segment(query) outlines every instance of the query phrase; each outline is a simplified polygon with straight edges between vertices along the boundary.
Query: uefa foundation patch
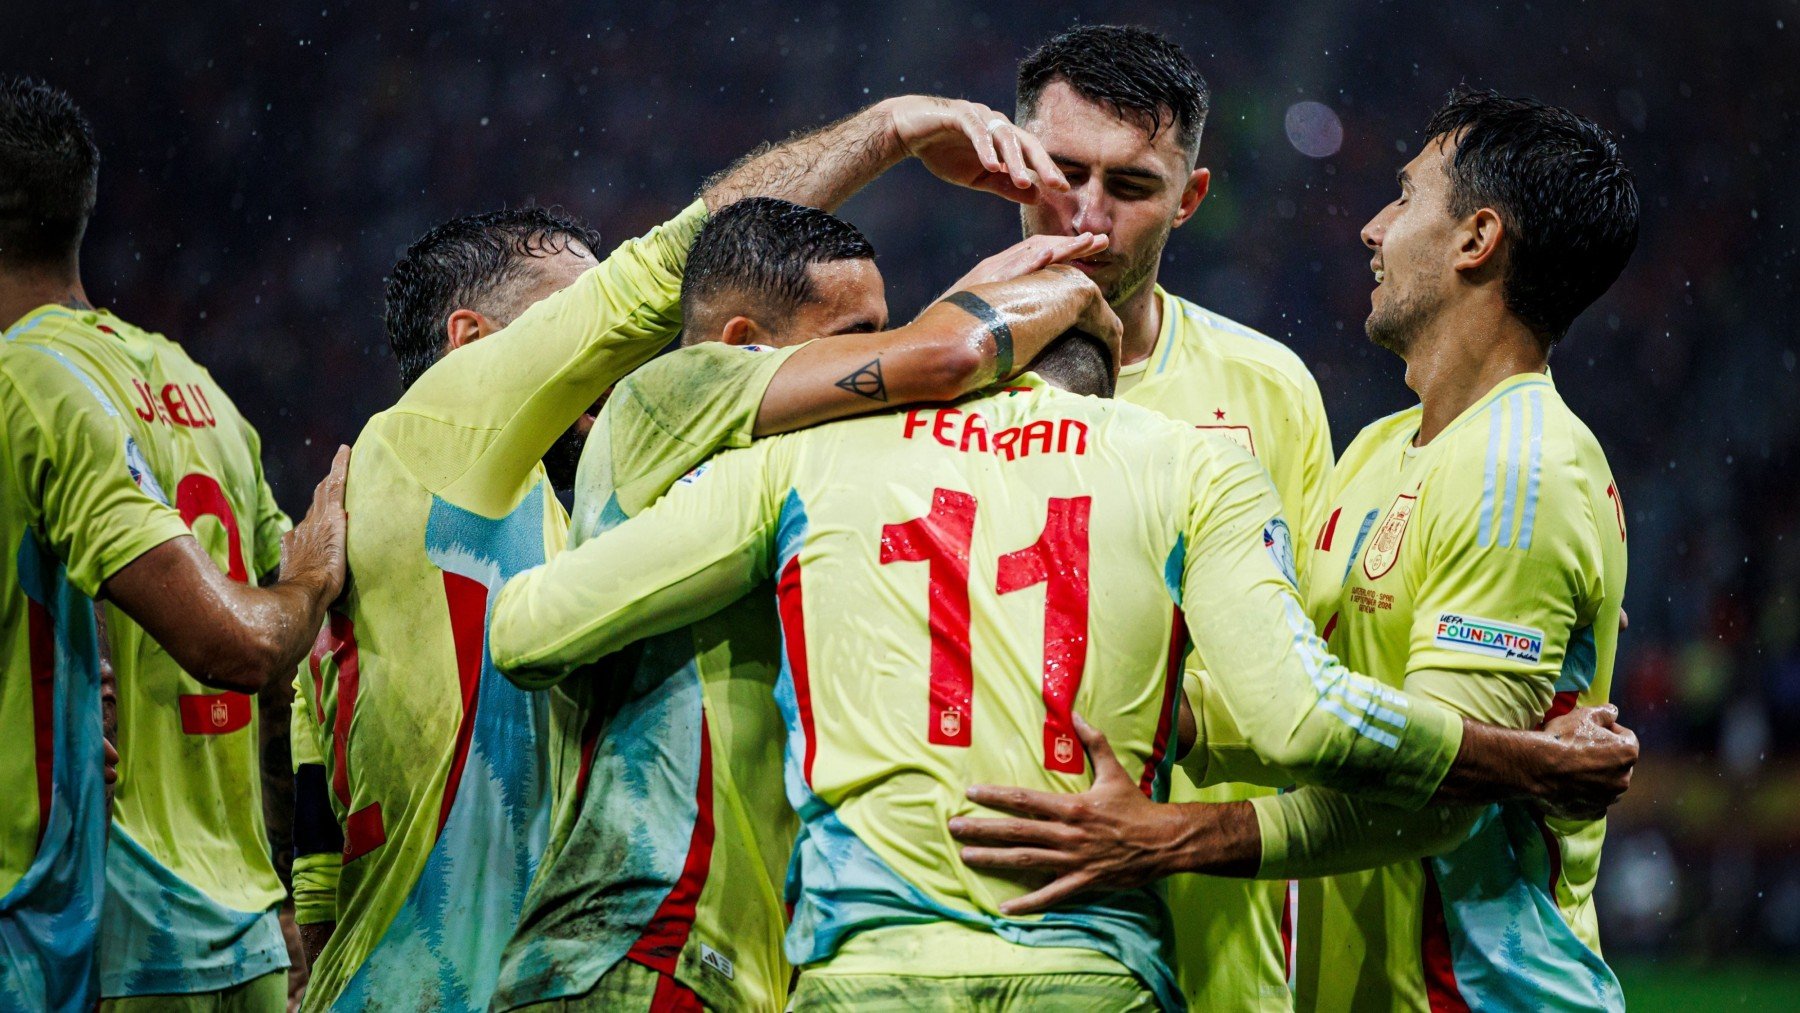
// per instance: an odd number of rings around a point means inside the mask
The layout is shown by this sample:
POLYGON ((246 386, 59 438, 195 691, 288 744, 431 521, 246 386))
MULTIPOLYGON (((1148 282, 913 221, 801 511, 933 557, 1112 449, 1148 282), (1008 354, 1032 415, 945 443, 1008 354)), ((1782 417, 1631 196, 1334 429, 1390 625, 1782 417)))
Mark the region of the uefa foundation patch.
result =
POLYGON ((1541 659, 1543 644, 1542 630, 1519 626, 1465 614, 1443 613, 1438 618, 1434 644, 1444 648, 1496 658, 1534 663, 1541 659))

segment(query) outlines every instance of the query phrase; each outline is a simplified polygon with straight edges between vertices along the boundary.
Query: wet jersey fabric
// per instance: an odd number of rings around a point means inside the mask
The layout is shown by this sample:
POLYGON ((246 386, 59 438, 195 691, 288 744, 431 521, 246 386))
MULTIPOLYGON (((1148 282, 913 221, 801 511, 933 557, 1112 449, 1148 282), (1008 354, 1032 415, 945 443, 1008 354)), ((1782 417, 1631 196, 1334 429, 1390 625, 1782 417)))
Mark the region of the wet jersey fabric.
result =
MULTIPOLYGON (((1097 952, 1134 975, 1169 1008, 1185 1007, 1167 960, 1165 908, 1154 891, 1126 891, 1030 918, 1003 918, 997 906, 1026 888, 963 866, 945 821, 974 811, 962 794, 970 782, 1010 783, 1072 793, 1091 780, 1070 714, 1095 714, 1127 769, 1153 798, 1166 796, 1184 632, 1218 668, 1236 718, 1292 770, 1415 807, 1431 794, 1460 745, 1460 726, 1444 709, 1375 686, 1326 657, 1299 607, 1278 502, 1263 470, 1240 448, 1134 406, 1055 391, 1029 375, 1019 386, 948 405, 839 422, 724 453, 683 480, 656 506, 504 588, 489 633, 496 663, 526 678, 549 676, 629 640, 679 626, 774 577, 784 656, 775 695, 787 729, 784 766, 788 799, 802 820, 786 892, 794 910, 785 949, 791 963, 825 968, 846 940, 875 927, 955 921, 1034 948, 1042 959, 1020 973, 1058 973, 1057 953, 1079 950, 1087 973, 1097 952)), ((987 974, 993 968, 947 966, 941 974, 987 974)))
MULTIPOLYGON (((578 673, 562 684, 578 707, 551 716, 551 750, 556 796, 550 843, 505 958, 493 1004, 499 1010, 553 999, 593 995, 602 977, 620 974, 661 989, 653 968, 719 1010, 781 1010, 792 971, 781 956, 782 880, 796 824, 781 795, 780 718, 772 694, 779 668, 779 644, 772 598, 749 597, 691 626, 659 635, 604 662, 605 677, 625 684, 610 692, 593 673, 578 673)), ((792 351, 709 343, 687 346, 647 365, 616 385, 589 436, 578 473, 571 541, 579 544, 648 507, 682 475, 721 450, 749 446, 768 382, 792 351)))
MULTIPOLYGON (((1473 718, 1510 727, 1533 727, 1573 706, 1604 703, 1610 687, 1626 573, 1625 515, 1602 449, 1543 374, 1520 374, 1497 385, 1424 447, 1412 446, 1422 411, 1417 407, 1369 425, 1346 451, 1329 486, 1326 515, 1311 534, 1315 557, 1308 593, 1311 615, 1345 664, 1473 718)), ((1475 812, 1436 856, 1303 883, 1298 981, 1300 1005, 1309 1009, 1621 1009, 1618 981, 1601 959, 1592 898, 1605 822, 1566 822, 1540 817, 1532 807, 1507 805, 1475 812)), ((1256 800, 1262 822, 1271 832, 1264 857, 1302 874, 1305 856, 1327 854, 1306 836, 1327 834, 1332 821, 1305 820, 1311 797, 1256 800)), ((1413 826, 1412 832, 1441 833, 1440 819, 1413 826)), ((1389 829, 1386 843, 1403 851, 1409 843, 1389 829)))
POLYGON ((157 495, 141 449, 122 419, 124 408, 65 351, 32 339, 51 315, 76 312, 47 306, 13 323, 0 343, 0 544, 0 651, 0 783, 8 787, 0 796, 0 1009, 90 1010, 99 998, 98 928, 103 900, 107 815, 104 798, 98 640, 93 599, 103 582, 145 552, 188 531, 179 514, 157 495))
POLYGON ((550 812, 546 735, 551 709, 568 704, 549 693, 524 691, 498 675, 487 657, 483 637, 490 596, 507 578, 562 549, 568 521, 544 474, 542 455, 610 385, 651 357, 679 331, 679 280, 706 209, 697 202, 672 221, 622 246, 567 288, 536 303, 498 333, 448 354, 418 379, 395 406, 371 418, 353 448, 346 490, 349 578, 346 602, 328 619, 307 674, 315 721, 330 733, 324 771, 344 839, 334 932, 312 971, 306 1008, 485 1009, 499 971, 500 958, 547 840, 550 812))
MULTIPOLYGON (((275 910, 286 894, 273 867, 263 815, 258 707, 254 695, 212 689, 191 677, 139 626, 109 604, 106 624, 118 690, 119 774, 106 858, 107 886, 101 929, 102 994, 109 997, 198 993, 226 988, 287 967, 288 961, 275 910)), ((188 525, 214 563, 234 581, 256 582, 279 567, 282 534, 289 526, 263 476, 259 437, 211 375, 174 342, 106 313, 45 306, 19 340, 57 350, 98 384, 119 410, 157 490, 188 525)))
MULTIPOLYGON (((1276 340, 1159 288, 1155 289, 1162 323, 1150 357, 1121 371, 1118 397, 1240 444, 1268 471, 1286 515, 1300 531, 1309 530, 1333 462, 1329 430, 1318 385, 1298 356, 1276 340)), ((1190 1004, 1199 1009, 1282 1011, 1293 1006, 1288 983, 1287 918, 1291 915, 1287 883, 1187 875, 1170 876, 1163 884, 1174 927, 1177 975, 1190 1004)), ((1196 787, 1183 766, 1176 769, 1169 798, 1175 802, 1225 802, 1275 794, 1276 788, 1236 782, 1196 787)), ((1189 681, 1200 678, 1200 659, 1190 658, 1189 681)), ((1306 564, 1304 551, 1295 558, 1303 580, 1306 564)))

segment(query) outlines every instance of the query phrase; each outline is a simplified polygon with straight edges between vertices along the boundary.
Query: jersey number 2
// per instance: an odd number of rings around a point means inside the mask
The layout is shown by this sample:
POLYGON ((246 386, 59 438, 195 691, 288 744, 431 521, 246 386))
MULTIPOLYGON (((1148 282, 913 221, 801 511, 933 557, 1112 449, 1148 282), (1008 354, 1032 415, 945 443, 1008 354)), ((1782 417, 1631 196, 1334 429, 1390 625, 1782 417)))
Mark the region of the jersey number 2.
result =
MULTIPOLYGON (((1034 543, 999 558, 995 592, 1006 594, 1045 584, 1042 694, 1046 709, 1043 737, 1044 767, 1058 772, 1082 773, 1085 761, 1072 727, 1072 706, 1084 674, 1088 640, 1089 528, 1091 497, 1050 498, 1044 528, 1034 543)), ((930 636, 929 742, 967 748, 971 737, 973 675, 970 651, 969 558, 978 501, 970 493, 935 488, 928 515, 882 528, 880 563, 924 562, 928 564, 928 624, 930 636)))

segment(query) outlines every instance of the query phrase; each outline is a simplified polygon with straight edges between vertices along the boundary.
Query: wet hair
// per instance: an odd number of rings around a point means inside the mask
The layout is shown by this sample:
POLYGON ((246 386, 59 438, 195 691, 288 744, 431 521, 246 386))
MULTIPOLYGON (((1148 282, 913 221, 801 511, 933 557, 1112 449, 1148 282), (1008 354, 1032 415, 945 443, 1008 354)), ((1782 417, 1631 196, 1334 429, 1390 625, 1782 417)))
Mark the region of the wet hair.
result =
POLYGON ((1109 350, 1100 340, 1081 330, 1071 329, 1064 332, 1045 347, 1032 362, 1031 369, 1055 386, 1074 393, 1111 398, 1115 392, 1116 379, 1109 350))
POLYGON ((1463 86, 1453 90, 1425 127, 1425 139, 1455 143, 1448 166, 1450 213, 1460 218, 1488 206, 1500 216, 1506 237, 1503 296, 1507 307, 1548 345, 1561 339, 1577 316, 1603 294, 1619 276, 1635 248, 1638 236, 1640 205, 1631 172, 1618 153, 1614 139, 1592 121, 1562 108, 1463 86))
POLYGON ((87 120, 66 93, 29 77, 0 78, 0 260, 14 265, 49 266, 65 264, 75 258, 96 202, 100 155, 87 120))
POLYGON ((1056 81, 1066 82, 1082 99, 1108 107, 1121 118, 1145 125, 1153 139, 1162 130, 1171 126, 1181 147, 1191 155, 1196 154, 1210 103, 1208 87, 1200 72, 1177 44, 1157 32, 1136 26, 1079 25, 1054 37, 1030 54, 1018 67, 1016 121, 1023 123, 1031 119, 1043 90, 1056 81))
POLYGON ((733 315, 748 315, 768 330, 782 330, 796 310, 816 298, 808 272, 812 265, 845 260, 874 259, 875 250, 865 236, 854 226, 825 211, 770 197, 755 197, 738 200, 713 214, 697 235, 689 255, 681 293, 684 319, 690 322, 704 318, 708 302, 723 294, 731 295, 733 315))
POLYGON ((526 277, 530 260, 554 255, 577 243, 598 254, 600 233, 554 209, 532 206, 462 216, 435 226, 408 247, 387 276, 385 294, 384 323, 390 346, 400 368, 402 387, 409 387, 447 351, 446 320, 457 308, 469 308, 506 323, 526 307, 512 306, 516 285, 526 277))

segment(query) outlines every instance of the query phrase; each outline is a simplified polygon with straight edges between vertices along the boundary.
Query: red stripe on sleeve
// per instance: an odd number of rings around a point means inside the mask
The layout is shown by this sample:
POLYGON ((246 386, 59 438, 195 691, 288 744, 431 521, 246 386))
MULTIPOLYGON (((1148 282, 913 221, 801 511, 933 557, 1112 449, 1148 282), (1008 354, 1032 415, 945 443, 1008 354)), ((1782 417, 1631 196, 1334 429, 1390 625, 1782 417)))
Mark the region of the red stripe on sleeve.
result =
POLYGON ((440 831, 447 820, 456 797, 472 740, 483 660, 487 587, 463 575, 444 571, 443 578, 461 693, 462 715, 451 765, 446 780, 438 825, 440 831))
POLYGON ((778 608, 787 659, 796 699, 796 705, 804 739, 803 774, 806 783, 810 788, 816 748, 816 738, 810 696, 804 623, 801 573, 797 555, 784 567, 778 583, 778 608))
POLYGON ((713 784, 709 723, 703 711, 700 732, 700 758, 696 789, 697 807, 695 823, 682 873, 627 955, 628 959, 666 975, 674 975, 679 956, 691 933, 698 902, 708 876, 714 841, 713 784))
POLYGON ((1155 777, 1171 738, 1176 700, 1175 695, 1181 688, 1182 664, 1186 643, 1186 631, 1184 618, 1180 607, 1174 608, 1161 712, 1152 750, 1140 779, 1140 790, 1147 796, 1151 796, 1155 777))

